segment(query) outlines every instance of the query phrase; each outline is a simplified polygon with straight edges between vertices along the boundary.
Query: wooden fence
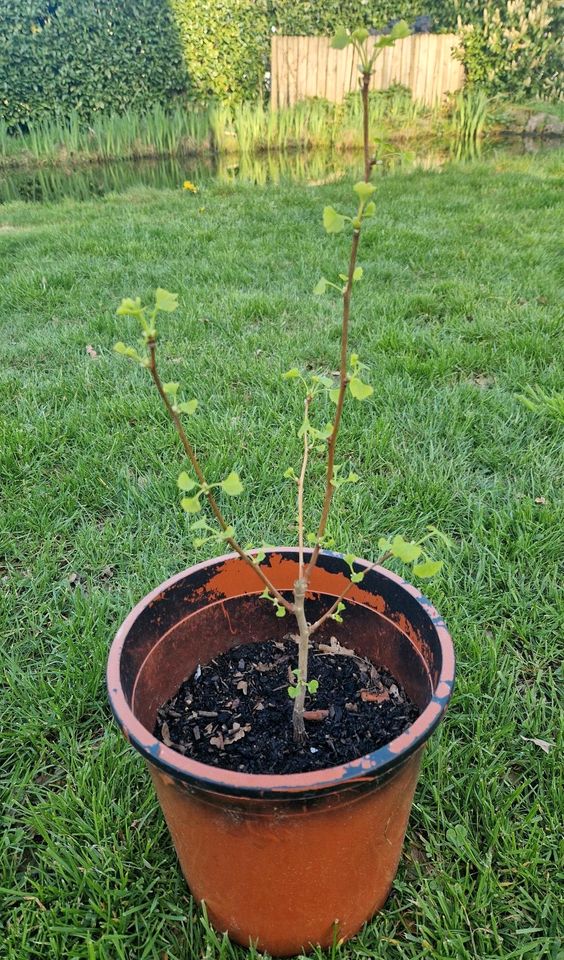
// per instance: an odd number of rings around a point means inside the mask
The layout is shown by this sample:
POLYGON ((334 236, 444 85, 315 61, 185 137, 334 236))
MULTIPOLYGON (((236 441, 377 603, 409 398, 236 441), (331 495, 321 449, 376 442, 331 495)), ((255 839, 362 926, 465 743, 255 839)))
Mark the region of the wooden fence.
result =
MULTIPOLYGON (((357 57, 351 45, 343 50, 332 50, 329 37, 275 36, 271 45, 271 105, 274 110, 285 107, 309 97, 320 97, 335 102, 341 102, 348 93, 358 89, 359 74, 357 57)), ((464 82, 464 69, 462 64, 452 56, 458 41, 454 34, 415 34, 396 42, 395 47, 384 47, 378 55, 370 89, 382 90, 397 82, 410 89, 414 98, 429 105, 441 100, 445 94, 460 89, 464 82)))

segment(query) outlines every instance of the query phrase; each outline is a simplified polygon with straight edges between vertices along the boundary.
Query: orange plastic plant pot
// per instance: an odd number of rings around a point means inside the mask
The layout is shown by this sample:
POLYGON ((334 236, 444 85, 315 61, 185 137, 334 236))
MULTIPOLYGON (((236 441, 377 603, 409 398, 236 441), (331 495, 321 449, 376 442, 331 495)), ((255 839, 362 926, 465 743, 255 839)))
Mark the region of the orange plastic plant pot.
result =
MULTIPOLYGON (((271 605, 257 599, 263 587, 251 568, 234 554, 197 565, 165 582, 140 602, 122 624, 112 645, 108 666, 108 690, 114 715, 125 735, 146 759, 188 886, 198 902, 204 901, 213 926, 247 947, 251 941, 275 956, 291 956, 317 944, 327 948, 337 939, 350 938, 386 901, 397 869, 416 784, 423 746, 441 719, 452 693, 455 664, 452 644, 442 619, 420 592, 383 568, 370 569, 348 596, 345 622, 325 624, 325 639, 330 635, 388 669, 400 682, 422 713, 406 732, 375 752, 337 767, 294 775, 251 775, 203 765, 167 747, 152 735, 157 709, 197 667, 238 643, 258 642, 283 636, 288 630, 288 621, 273 616, 271 605)), ((348 568, 339 555, 323 552, 313 575, 306 610, 312 621, 346 586, 348 568)), ((277 548, 267 554, 268 574, 276 587, 290 596, 297 573, 297 551, 277 548)))

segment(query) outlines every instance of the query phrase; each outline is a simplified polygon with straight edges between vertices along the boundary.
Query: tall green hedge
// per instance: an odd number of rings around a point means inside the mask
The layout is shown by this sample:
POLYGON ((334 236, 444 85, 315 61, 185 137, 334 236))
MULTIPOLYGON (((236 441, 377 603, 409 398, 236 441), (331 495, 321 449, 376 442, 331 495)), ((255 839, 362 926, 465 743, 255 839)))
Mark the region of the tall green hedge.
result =
POLYGON ((270 22, 280 34, 305 35, 327 34, 331 32, 340 24, 381 28, 393 19, 404 19, 411 23, 418 16, 430 16, 436 29, 450 29, 456 25, 457 13, 456 6, 457 0, 268 0, 270 22))
POLYGON ((430 16, 435 30, 454 30, 459 22, 474 26, 461 32, 464 42, 462 56, 470 79, 496 90, 555 93, 560 62, 553 16, 559 0, 370 0, 0 0, 0 118, 15 126, 76 110, 86 119, 98 112, 123 111, 129 107, 140 109, 186 95, 199 100, 214 98, 228 101, 253 99, 263 93, 272 32, 307 35, 330 34, 339 23, 381 27, 391 19, 404 18, 410 23, 418 16, 430 16))
POLYGON ((24 125, 36 120, 77 110, 86 118, 100 111, 122 111, 129 107, 140 109, 156 102, 162 103, 187 92, 187 77, 180 40, 167 0, 0 0, 0 116, 9 123, 24 125))
POLYGON ((225 101, 255 99, 264 92, 264 75, 267 68, 269 55, 269 29, 266 0, 170 0, 173 13, 179 29, 192 89, 197 97, 204 99, 217 98, 225 101))

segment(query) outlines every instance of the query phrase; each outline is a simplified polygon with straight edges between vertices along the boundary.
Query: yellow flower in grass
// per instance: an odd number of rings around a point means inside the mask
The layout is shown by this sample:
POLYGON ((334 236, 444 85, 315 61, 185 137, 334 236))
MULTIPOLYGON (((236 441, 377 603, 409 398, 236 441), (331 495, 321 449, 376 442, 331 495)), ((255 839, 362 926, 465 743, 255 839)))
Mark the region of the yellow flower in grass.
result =
POLYGON ((183 183, 183 189, 190 192, 194 193, 194 194, 198 192, 198 190, 197 186, 190 181, 186 179, 183 183))

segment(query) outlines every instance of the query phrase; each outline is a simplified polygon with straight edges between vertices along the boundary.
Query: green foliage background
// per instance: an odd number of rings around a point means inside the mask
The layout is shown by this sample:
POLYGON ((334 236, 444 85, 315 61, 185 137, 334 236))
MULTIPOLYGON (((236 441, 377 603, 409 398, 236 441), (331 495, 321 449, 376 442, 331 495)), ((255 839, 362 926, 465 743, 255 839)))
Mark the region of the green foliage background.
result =
POLYGON ((64 116, 74 109, 87 119, 97 112, 122 111, 130 107, 140 110, 156 102, 165 102, 187 91, 187 80, 181 44, 168 4, 162 0, 2 0, 0 7, 0 115, 10 124, 24 124, 59 113, 64 116))
POLYGON ((228 102, 253 99, 263 94, 271 32, 308 35, 329 34, 340 23, 379 27, 399 17, 411 22, 419 15, 430 15, 435 30, 456 30, 459 20, 474 27, 463 32, 464 45, 462 55, 470 80, 494 92, 558 95, 558 4, 552 0, 519 0, 518 16, 505 0, 367 0, 2 0, 0 7, 0 119, 15 126, 77 111, 85 120, 100 112, 123 112, 129 108, 141 110, 156 103, 167 104, 179 97, 206 100, 213 98, 228 102), (543 15, 529 22, 530 13, 541 5, 543 15), (507 27, 512 31, 513 39, 507 40, 507 27))
POLYGON ((268 64, 270 40, 266 0, 169 0, 179 29, 192 91, 198 99, 218 98, 225 101, 255 99, 264 92, 264 74, 268 64))
POLYGON ((467 82, 473 86, 479 86, 490 94, 505 94, 517 98, 527 96, 561 99, 564 95, 563 66, 564 7, 562 3, 545 0, 494 0, 475 6, 471 0, 471 11, 465 11, 466 18, 460 30, 461 44, 459 55, 465 66, 467 82))
POLYGON ((428 15, 433 19, 435 27, 448 28, 456 25, 456 17, 451 0, 368 0, 268 0, 270 22, 281 34, 310 35, 331 33, 339 25, 348 25, 372 27, 380 27, 385 25, 392 19, 405 19, 411 22, 417 15, 428 15))

